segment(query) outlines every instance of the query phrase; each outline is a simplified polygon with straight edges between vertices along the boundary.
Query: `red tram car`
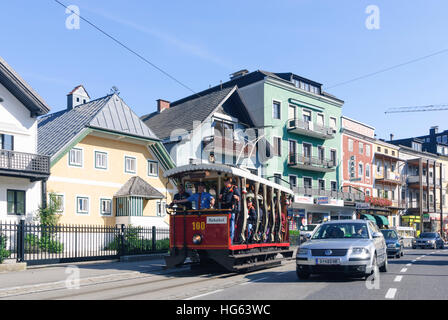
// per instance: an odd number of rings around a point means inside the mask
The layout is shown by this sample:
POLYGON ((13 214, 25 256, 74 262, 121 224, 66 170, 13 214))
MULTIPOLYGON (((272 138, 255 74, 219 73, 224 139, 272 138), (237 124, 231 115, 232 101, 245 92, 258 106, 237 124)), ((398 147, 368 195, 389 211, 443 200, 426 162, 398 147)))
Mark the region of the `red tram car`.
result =
POLYGON ((188 186, 201 182, 205 184, 208 192, 216 198, 215 208, 200 210, 187 210, 179 204, 168 210, 170 217, 170 256, 166 257, 166 264, 168 268, 183 264, 187 257, 204 265, 218 264, 229 271, 245 271, 263 268, 280 264, 283 259, 292 257, 293 252, 290 248, 287 215, 287 208, 293 196, 293 192, 287 188, 252 174, 246 170, 230 166, 217 164, 193 164, 175 168, 166 172, 164 176, 188 186), (230 221, 232 210, 228 209, 220 209, 218 198, 224 180, 229 177, 233 179, 237 187, 242 191, 236 216, 234 242, 230 240, 230 221), (249 197, 253 199, 255 209, 258 214, 252 228, 252 236, 248 237, 248 216, 247 201, 249 197))

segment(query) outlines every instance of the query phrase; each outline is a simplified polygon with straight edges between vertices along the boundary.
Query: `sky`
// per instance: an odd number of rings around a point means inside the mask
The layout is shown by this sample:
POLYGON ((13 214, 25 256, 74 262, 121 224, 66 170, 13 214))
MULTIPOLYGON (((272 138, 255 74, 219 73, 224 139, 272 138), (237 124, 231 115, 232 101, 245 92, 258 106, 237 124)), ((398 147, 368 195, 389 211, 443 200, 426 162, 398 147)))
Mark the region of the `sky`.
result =
POLYGON ((375 127, 378 138, 388 139, 392 132, 396 139, 427 134, 431 126, 439 125, 440 130, 448 129, 448 111, 416 113, 384 114, 386 110, 393 107, 448 104, 447 76, 448 72, 448 50, 444 53, 365 78, 337 85, 394 66, 447 49, 448 1, 444 0, 368 0, 279 0, 275 1, 233 0, 156 1, 152 0, 59 0, 65 4, 78 6, 81 15, 178 80, 181 85, 128 51, 81 19, 78 29, 67 29, 66 22, 71 16, 54 0, 16 0, 3 3, 0 24, 0 55, 39 93, 55 112, 66 108, 66 94, 79 84, 83 84, 91 98, 98 98, 110 93, 113 85, 118 88, 121 96, 139 116, 155 111, 157 98, 173 101, 192 94, 188 88, 198 92, 228 80, 230 74, 241 69, 252 71, 259 69, 275 72, 291 72, 323 84, 324 90, 345 101, 343 115, 375 127), (372 4, 379 10, 379 28, 367 28, 366 21, 371 21, 372 11, 366 11, 372 4))

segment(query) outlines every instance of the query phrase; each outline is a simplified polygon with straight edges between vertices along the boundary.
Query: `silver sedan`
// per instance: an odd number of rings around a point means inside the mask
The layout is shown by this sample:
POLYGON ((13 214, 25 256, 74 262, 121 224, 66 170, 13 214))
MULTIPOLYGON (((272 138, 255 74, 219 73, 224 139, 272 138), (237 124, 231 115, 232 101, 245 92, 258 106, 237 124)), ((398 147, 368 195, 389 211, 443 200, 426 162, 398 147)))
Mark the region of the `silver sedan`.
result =
POLYGON ((311 274, 330 273, 338 272, 358 276, 367 277, 374 273, 376 266, 382 272, 387 272, 388 265, 387 254, 387 246, 383 235, 375 224, 367 220, 340 220, 323 223, 313 233, 310 240, 298 249, 296 258, 297 276, 301 279, 307 279, 311 274))

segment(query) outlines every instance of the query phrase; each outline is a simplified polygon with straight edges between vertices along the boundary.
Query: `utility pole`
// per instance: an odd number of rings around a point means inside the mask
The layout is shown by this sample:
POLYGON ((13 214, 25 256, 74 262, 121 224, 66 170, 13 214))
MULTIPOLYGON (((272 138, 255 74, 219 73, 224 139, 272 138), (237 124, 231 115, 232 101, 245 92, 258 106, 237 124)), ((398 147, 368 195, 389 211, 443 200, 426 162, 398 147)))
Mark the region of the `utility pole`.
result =
POLYGON ((419 158, 419 205, 420 223, 420 228, 419 226, 420 235, 423 231, 423 159, 421 158, 419 158))

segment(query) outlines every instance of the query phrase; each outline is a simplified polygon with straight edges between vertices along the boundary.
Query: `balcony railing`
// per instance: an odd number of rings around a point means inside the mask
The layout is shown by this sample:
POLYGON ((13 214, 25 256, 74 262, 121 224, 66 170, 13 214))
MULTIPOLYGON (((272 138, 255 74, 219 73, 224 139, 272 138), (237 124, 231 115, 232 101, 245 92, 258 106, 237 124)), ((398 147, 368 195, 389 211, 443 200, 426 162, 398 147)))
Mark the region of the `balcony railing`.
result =
POLYGON ((360 193, 351 193, 339 191, 324 190, 305 187, 294 187, 293 189, 294 193, 299 195, 312 197, 315 196, 323 197, 327 197, 340 200, 358 202, 364 202, 365 198, 364 194, 360 193))
POLYGON ((15 176, 36 177, 50 174, 50 158, 46 156, 21 152, 4 150, 0 150, 0 172, 4 174, 10 174, 15 176))
MULTIPOLYGON (((420 183, 420 179, 418 175, 409 175, 407 178, 407 183, 410 184, 418 184, 420 183)), ((425 175, 423 176, 422 177, 422 184, 423 186, 427 186, 427 176, 425 175)), ((429 185, 433 187, 434 185, 434 179, 433 177, 429 177, 429 185)), ((436 178, 436 182, 435 186, 438 187, 440 187, 440 183, 439 178, 436 178)))
POLYGON ((381 182, 391 184, 402 184, 402 180, 400 175, 393 172, 388 172, 388 171, 385 173, 377 173, 375 176, 376 183, 377 182, 381 182))
POLYGON ((336 166, 336 162, 332 160, 328 160, 314 157, 303 156, 299 154, 289 154, 288 161, 288 165, 293 168, 302 169, 313 171, 324 172, 330 172, 334 171, 336 166))
POLYGON ((332 128, 320 125, 316 123, 305 121, 298 119, 289 119, 287 125, 288 131, 299 134, 317 138, 324 139, 331 139, 335 138, 336 130, 332 128))

